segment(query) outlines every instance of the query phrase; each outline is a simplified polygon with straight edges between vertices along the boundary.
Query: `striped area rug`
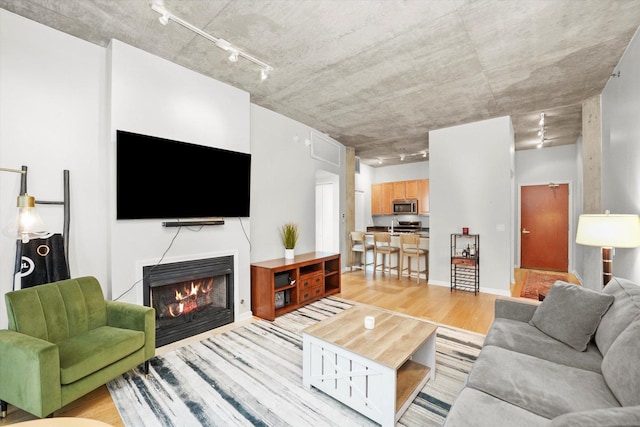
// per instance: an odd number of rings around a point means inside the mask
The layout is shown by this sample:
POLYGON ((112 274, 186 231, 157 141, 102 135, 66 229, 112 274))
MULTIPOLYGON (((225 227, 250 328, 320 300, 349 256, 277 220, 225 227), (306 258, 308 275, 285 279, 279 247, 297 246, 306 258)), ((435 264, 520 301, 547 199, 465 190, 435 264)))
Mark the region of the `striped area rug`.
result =
MULTIPOLYGON (((377 424, 314 388, 308 390, 302 386, 302 329, 352 306, 350 301, 329 297, 277 318, 274 322, 261 320, 180 348, 152 359, 149 379, 140 371, 132 371, 106 384, 126 426, 373 426, 377 424)), ((399 426, 440 426, 466 378, 481 348, 485 336, 471 332, 440 325, 436 337, 437 361, 435 381, 429 381, 399 421, 399 426)))

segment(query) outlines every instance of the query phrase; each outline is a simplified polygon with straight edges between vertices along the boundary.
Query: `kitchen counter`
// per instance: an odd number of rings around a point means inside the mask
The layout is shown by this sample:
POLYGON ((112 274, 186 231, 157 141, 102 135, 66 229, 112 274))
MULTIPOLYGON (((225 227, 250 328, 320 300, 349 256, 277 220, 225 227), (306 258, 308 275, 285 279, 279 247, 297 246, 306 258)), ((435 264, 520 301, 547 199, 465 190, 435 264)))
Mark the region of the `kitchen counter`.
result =
MULTIPOLYGON (((429 237, 429 228, 412 229, 408 229, 400 227, 394 227, 394 231, 393 235, 398 235, 401 233, 415 233, 427 238, 429 237)), ((390 232, 392 227, 387 226, 368 226, 366 233, 381 232, 390 232)))

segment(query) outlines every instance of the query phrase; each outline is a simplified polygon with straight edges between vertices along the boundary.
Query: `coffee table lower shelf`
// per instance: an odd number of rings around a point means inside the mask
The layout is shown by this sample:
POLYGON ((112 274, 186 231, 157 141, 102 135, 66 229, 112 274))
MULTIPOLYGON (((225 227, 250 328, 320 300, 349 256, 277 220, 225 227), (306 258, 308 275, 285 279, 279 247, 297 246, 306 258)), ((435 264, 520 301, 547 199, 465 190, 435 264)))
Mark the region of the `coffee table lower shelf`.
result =
POLYGON ((397 371, 396 398, 396 412, 406 403, 410 404, 430 378, 430 374, 431 368, 415 362, 413 360, 409 360, 397 371))

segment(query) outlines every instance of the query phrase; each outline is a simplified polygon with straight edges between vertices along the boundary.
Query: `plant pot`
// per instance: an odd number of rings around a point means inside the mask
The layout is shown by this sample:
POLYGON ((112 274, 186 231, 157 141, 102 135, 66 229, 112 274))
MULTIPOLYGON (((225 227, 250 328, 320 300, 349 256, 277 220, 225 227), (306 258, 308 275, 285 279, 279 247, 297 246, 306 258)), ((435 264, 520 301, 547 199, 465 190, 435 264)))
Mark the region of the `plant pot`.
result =
POLYGON ((295 249, 285 249, 285 259, 293 259, 295 256, 295 249))

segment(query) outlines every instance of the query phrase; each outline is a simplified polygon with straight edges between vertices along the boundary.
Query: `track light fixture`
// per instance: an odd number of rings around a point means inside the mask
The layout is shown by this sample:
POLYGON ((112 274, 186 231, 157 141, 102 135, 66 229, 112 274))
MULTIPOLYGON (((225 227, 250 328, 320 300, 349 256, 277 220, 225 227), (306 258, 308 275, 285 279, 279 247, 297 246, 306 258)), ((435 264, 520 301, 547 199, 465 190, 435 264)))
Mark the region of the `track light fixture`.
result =
POLYGON ((540 127, 539 132, 538 130, 537 134, 540 139, 540 140, 536 146, 539 149, 543 147, 546 140, 545 136, 546 132, 545 123, 545 113, 543 112, 544 113, 540 113, 540 119, 538 123, 540 127))
POLYGON ((165 13, 163 13, 161 17, 160 16, 159 21, 161 24, 166 26, 168 24, 169 20, 169 16, 165 13))
POLYGON ((261 72, 260 74, 261 80, 265 80, 273 69, 273 67, 247 53, 246 53, 234 46, 229 42, 223 39, 215 37, 209 34, 169 12, 164 6, 151 3, 150 8, 161 15, 159 19, 161 24, 166 25, 171 20, 205 38, 212 42, 218 47, 231 53, 228 58, 230 62, 237 62, 240 56, 261 67, 261 72))
MULTIPOLYGON (((423 158, 427 158, 428 154, 428 150, 427 150, 416 153, 403 153, 399 155, 399 158, 401 162, 405 161, 405 159, 417 156, 419 156, 423 158)), ((392 161, 397 159, 397 157, 388 157, 386 158, 377 158, 377 162, 380 166, 385 160, 389 160, 392 161)))

